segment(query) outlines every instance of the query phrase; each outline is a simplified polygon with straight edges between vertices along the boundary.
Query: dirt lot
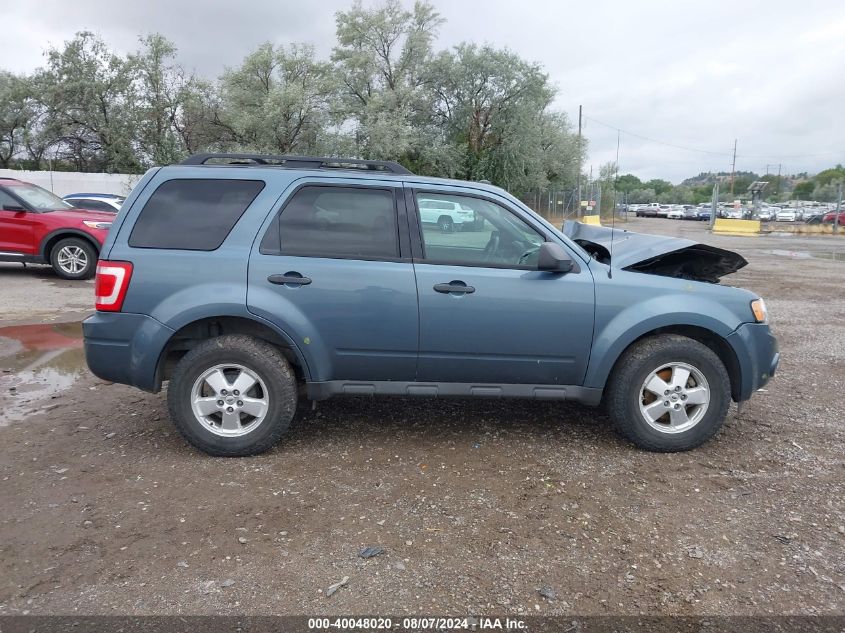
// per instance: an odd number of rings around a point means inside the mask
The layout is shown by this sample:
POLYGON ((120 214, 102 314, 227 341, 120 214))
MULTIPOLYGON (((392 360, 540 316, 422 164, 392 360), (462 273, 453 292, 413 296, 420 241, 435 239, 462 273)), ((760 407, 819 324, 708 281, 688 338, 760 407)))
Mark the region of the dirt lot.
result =
POLYGON ((3 328, 0 332, 0 479, 0 614, 112 613, 427 614, 840 614, 845 612, 845 457, 845 238, 711 237, 700 224, 646 218, 629 224, 641 231, 692 234, 702 241, 740 251, 751 264, 726 280, 764 295, 783 351, 779 376, 738 413, 733 409, 720 436, 698 451, 670 456, 639 452, 615 437, 602 413, 573 405, 528 402, 339 400, 302 408, 287 439, 269 454, 249 459, 212 459, 190 449, 170 426, 162 397, 100 382, 83 369, 77 322, 92 293, 91 283, 61 284, 48 272, 0 266, 3 328), (357 552, 367 545, 384 547, 384 553, 364 561, 357 552), (325 589, 346 577, 349 582, 328 598, 325 589))

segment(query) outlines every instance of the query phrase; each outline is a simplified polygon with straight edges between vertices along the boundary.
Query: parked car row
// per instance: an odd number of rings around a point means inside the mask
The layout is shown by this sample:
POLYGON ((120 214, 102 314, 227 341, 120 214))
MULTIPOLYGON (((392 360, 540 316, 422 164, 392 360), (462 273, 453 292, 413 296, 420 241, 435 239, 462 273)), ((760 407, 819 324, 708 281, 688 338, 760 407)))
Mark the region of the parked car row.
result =
POLYGON ((678 205, 651 203, 646 205, 629 205, 628 210, 635 212, 637 217, 659 217, 671 219, 677 219, 699 221, 710 220, 711 211, 710 206, 678 205))
MULTIPOLYGON (((738 207, 721 205, 717 209, 717 217, 728 219, 758 219, 764 221, 787 222, 804 222, 810 224, 833 223, 836 215, 835 209, 824 206, 804 207, 775 206, 763 205, 758 210, 745 206, 738 207)), ((650 203, 643 205, 629 205, 627 210, 635 212, 637 217, 658 217, 672 219, 695 220, 710 220, 712 207, 710 203, 702 203, 696 206, 690 205, 677 205, 650 203)), ((845 217, 845 210, 840 215, 840 225, 845 217)))

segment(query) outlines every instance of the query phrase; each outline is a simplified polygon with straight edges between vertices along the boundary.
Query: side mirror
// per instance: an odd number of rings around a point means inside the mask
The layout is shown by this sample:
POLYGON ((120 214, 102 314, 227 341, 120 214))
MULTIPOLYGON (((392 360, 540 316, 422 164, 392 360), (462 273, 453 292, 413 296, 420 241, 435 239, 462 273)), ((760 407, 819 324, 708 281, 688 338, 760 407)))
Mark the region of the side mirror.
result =
POLYGON ((7 211, 22 212, 26 211, 26 210, 23 206, 11 204, 4 204, 2 208, 7 211))
POLYGON ((538 255, 538 270, 544 271, 566 273, 572 271, 574 264, 568 253, 561 245, 553 242, 544 242, 540 247, 538 255))

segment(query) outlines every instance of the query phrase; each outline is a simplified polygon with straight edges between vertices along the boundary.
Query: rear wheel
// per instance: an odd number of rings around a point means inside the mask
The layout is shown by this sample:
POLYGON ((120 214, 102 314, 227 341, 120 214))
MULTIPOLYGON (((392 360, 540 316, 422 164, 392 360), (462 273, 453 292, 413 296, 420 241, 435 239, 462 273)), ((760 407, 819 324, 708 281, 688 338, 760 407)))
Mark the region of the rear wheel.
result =
POLYGON ((63 279, 76 280, 91 278, 95 273, 97 258, 97 252, 90 242, 81 238, 67 238, 59 241, 52 249, 50 255, 50 262, 57 275, 63 279))
POLYGON ((261 453, 272 447, 287 430, 296 410, 297 390, 293 371, 279 349, 262 340, 243 335, 226 335, 204 341, 185 355, 176 366, 168 389, 168 403, 173 423, 186 440, 200 450, 214 456, 243 456, 261 453))
POLYGON ((454 229, 454 223, 451 217, 447 216, 441 216, 438 220, 437 224, 441 231, 446 232, 452 232, 454 229))
POLYGON ((677 335, 660 335, 643 339, 627 350, 619 360, 609 382, 605 403, 616 430, 640 448, 658 452, 672 452, 689 450, 698 447, 716 434, 724 422, 731 399, 729 377, 720 359, 710 348, 695 340, 677 335))

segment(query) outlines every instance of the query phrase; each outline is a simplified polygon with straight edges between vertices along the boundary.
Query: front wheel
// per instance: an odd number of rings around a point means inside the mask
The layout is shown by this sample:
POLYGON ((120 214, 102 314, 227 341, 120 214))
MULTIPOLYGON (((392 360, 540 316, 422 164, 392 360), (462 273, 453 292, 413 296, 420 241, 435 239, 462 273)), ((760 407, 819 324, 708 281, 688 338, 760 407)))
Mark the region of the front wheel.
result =
POLYGON ((437 224, 441 231, 444 232, 449 233, 454 231, 454 223, 451 217, 447 216, 441 216, 438 220, 437 224))
POLYGON ((168 390, 168 403, 172 420, 177 429, 189 443, 208 454, 216 456, 244 456, 262 453, 272 447, 287 430, 295 414, 298 396, 294 373, 279 349, 263 340, 243 335, 225 335, 207 340, 190 350, 178 363, 171 378, 168 390))
POLYGON ((89 279, 94 275, 97 259, 97 253, 94 247, 86 240, 79 238, 67 238, 59 241, 52 249, 50 255, 50 262, 57 275, 63 279, 76 280, 89 279))
POLYGON ((626 351, 619 360, 609 380, 605 402, 609 415, 618 432, 640 448, 657 452, 673 452, 689 450, 698 447, 716 434, 725 420, 731 399, 730 382, 726 369, 719 358, 710 348, 695 340, 680 335, 658 335, 641 340, 626 351))

